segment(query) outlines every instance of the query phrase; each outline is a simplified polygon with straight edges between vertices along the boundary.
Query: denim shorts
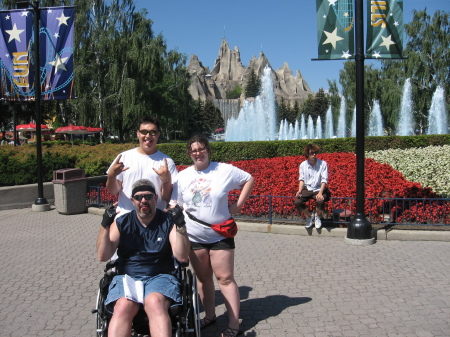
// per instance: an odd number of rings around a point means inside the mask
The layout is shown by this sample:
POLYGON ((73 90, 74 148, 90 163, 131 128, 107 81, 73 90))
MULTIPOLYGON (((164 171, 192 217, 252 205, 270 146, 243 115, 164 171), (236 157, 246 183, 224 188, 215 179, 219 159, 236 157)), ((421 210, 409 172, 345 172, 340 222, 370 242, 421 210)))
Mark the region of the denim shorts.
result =
MULTIPOLYGON (((135 279, 144 281, 144 299, 151 293, 159 293, 167 297, 175 302, 181 302, 181 284, 176 276, 168 274, 162 274, 152 277, 140 277, 135 279)), ((112 314, 114 303, 120 298, 125 296, 123 282, 124 275, 116 275, 113 279, 109 287, 108 295, 105 301, 106 309, 112 314)))

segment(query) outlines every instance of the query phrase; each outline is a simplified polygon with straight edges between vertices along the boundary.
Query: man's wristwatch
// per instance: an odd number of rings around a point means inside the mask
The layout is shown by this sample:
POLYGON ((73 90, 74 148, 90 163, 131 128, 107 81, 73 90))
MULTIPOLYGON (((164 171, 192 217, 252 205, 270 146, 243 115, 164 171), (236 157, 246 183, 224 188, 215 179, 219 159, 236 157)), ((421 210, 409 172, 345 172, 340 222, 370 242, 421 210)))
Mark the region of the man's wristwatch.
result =
POLYGON ((186 233, 186 226, 184 226, 180 227, 176 226, 176 230, 177 232, 182 234, 186 233))

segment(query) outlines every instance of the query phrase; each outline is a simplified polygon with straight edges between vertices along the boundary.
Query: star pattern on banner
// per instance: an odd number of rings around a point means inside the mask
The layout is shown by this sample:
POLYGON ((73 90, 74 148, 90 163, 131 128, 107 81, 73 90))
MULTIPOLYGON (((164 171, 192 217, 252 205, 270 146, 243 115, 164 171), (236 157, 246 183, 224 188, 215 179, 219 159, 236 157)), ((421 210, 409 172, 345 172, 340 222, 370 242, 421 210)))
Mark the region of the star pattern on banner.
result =
POLYGON ((57 54, 56 53, 55 60, 55 61, 48 62, 49 64, 54 66, 55 68, 55 74, 57 73, 59 69, 61 69, 65 71, 67 70, 64 64, 67 61, 68 57, 62 58, 57 54))
POLYGON ((389 37, 385 37, 381 36, 381 37, 383 41, 380 45, 380 47, 385 46, 388 51, 389 51, 389 47, 394 44, 396 43, 392 41, 392 35, 387 36, 389 37))
POLYGON ((367 13, 367 28, 366 51, 366 58, 379 58, 383 59, 398 58, 402 58, 403 48, 403 33, 404 29, 403 20, 403 1, 395 0, 384 0, 380 6, 380 2, 373 1, 368 4, 367 13))
POLYGON ((63 12, 60 17, 56 19, 59 21, 59 26, 63 24, 66 25, 68 25, 67 20, 71 17, 67 17, 63 15, 65 14, 63 12))
POLYGON ((335 50, 336 48, 336 43, 341 40, 344 40, 344 38, 338 36, 337 33, 337 26, 334 31, 330 33, 331 32, 324 31, 325 35, 326 33, 327 38, 323 43, 323 45, 328 44, 328 43, 332 45, 335 50))
POLYGON ((36 66, 33 61, 32 53, 34 37, 33 31, 34 11, 28 10, 0 10, 0 68, 0 75, 2 86, 0 86, 0 95, 9 99, 21 100, 25 101, 34 100, 36 92, 36 86, 41 86, 41 99, 45 100, 66 99, 74 98, 73 46, 74 38, 74 16, 75 10, 73 6, 63 7, 39 8, 40 17, 39 43, 40 64, 36 65, 40 68, 39 82, 35 82, 34 74, 36 66))
POLYGON ((317 10, 316 15, 318 26, 317 32, 318 36, 318 51, 319 59, 333 59, 352 58, 354 53, 353 4, 353 0, 316 0, 316 6, 317 10))
POLYGON ((21 43, 20 34, 24 32, 26 30, 20 30, 18 29, 16 24, 14 22, 13 29, 11 30, 5 30, 6 33, 10 35, 8 42, 8 43, 14 40, 16 40, 21 43))
POLYGON ((349 55, 349 49, 348 51, 344 51, 342 57, 343 58, 347 59, 352 56, 351 55, 350 53, 349 55))

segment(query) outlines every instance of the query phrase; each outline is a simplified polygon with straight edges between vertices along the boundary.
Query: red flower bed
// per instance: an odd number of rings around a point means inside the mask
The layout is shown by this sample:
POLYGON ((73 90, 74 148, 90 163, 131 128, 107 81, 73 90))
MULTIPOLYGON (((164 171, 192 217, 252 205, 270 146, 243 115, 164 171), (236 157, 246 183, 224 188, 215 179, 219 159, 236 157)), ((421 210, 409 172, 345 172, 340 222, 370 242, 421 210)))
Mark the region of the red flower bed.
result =
MULTIPOLYGON (((232 164, 252 174, 255 179, 255 185, 251 195, 290 196, 294 197, 298 189, 299 166, 301 162, 305 160, 305 156, 291 156, 259 159, 253 160, 232 162, 232 164)), ((406 180, 402 174, 387 164, 381 164, 370 158, 365 158, 365 198, 434 198, 438 196, 429 188, 424 188, 420 184, 406 180)), ((354 153, 319 153, 318 158, 324 160, 328 163, 329 175, 329 185, 333 198, 356 198, 356 157, 354 153)), ((272 207, 277 214, 291 214, 297 212, 293 206, 293 200, 288 204, 281 199, 274 199, 272 207)), ((260 201, 258 205, 255 200, 248 200, 242 214, 262 215, 260 201)), ((365 212, 374 216, 384 212, 381 208, 381 202, 365 203, 365 212)), ((342 204, 338 202, 333 204, 333 208, 340 208, 349 209, 348 201, 342 204)), ((349 210, 355 211, 355 205, 351 204, 349 210)), ((178 166, 179 172, 187 166, 178 166)), ((232 191, 232 194, 239 194, 240 190, 232 191)), ((407 213, 398 219, 404 220, 407 213)))
MULTIPOLYGON (((291 156, 232 162, 230 163, 250 173, 255 179, 255 185, 251 195, 260 196, 276 196, 276 198, 252 198, 247 201, 241 213, 254 217, 264 216, 268 213, 270 208, 275 213, 284 217, 298 215, 293 203, 295 195, 298 189, 299 167, 300 163, 305 160, 305 156, 291 156)), ((395 170, 389 164, 381 164, 370 158, 365 158, 365 198, 437 198, 436 194, 429 188, 424 188, 420 184, 406 180, 400 172, 395 170)), ((329 174, 329 188, 334 199, 333 204, 328 203, 329 208, 349 210, 355 212, 355 203, 348 200, 340 200, 335 198, 356 198, 356 156, 352 153, 327 153, 318 155, 319 159, 325 160, 328 164, 329 174)), ((380 214, 390 213, 395 222, 422 221, 437 221, 447 216, 449 212, 448 205, 442 205, 434 204, 423 207, 418 203, 409 204, 408 207, 397 207, 390 209, 383 209, 382 200, 376 200, 365 203, 365 213, 381 220, 380 214)), ((105 188, 100 189, 102 203, 108 204, 117 201, 117 196, 112 197, 105 188)), ((92 191, 88 197, 91 201, 97 199, 97 192, 92 191)), ((181 171, 187 167, 179 165, 177 170, 181 171)), ((238 195, 241 191, 235 190, 230 193, 238 195)), ((312 202, 309 206, 314 206, 312 202)))

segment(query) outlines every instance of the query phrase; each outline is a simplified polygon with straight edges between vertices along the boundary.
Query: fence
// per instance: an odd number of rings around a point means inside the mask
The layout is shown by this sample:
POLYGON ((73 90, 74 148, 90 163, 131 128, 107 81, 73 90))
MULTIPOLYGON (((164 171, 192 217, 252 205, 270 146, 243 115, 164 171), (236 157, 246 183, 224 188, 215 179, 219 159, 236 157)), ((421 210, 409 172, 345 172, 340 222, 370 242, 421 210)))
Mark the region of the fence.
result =
MULTIPOLYGON (((450 199, 398 198, 365 198, 365 215, 371 224, 392 225, 421 225, 450 226, 450 199)), ((275 222, 304 222, 304 216, 298 213, 293 204, 294 196, 270 196, 252 195, 247 201, 239 214, 233 217, 236 219, 267 222, 271 224, 275 222)), ((351 220, 356 210, 356 198, 340 198, 332 197, 326 206, 326 214, 323 222, 324 226, 346 226, 351 220)), ((96 187, 89 187, 87 198, 87 206, 106 207, 117 201, 117 196, 111 196, 105 187, 96 187)), ((238 195, 229 195, 230 204, 238 199, 238 195)), ((313 199, 309 204, 310 209, 315 208, 313 199)))

